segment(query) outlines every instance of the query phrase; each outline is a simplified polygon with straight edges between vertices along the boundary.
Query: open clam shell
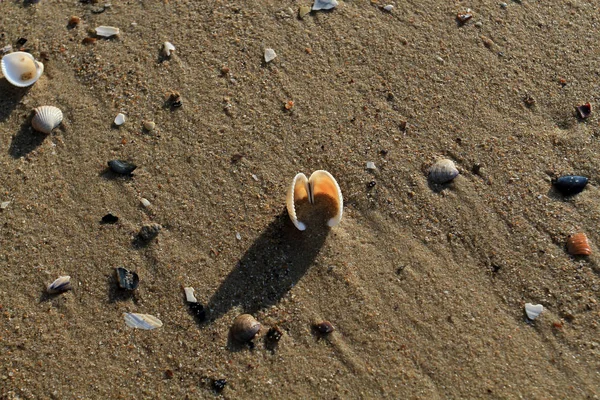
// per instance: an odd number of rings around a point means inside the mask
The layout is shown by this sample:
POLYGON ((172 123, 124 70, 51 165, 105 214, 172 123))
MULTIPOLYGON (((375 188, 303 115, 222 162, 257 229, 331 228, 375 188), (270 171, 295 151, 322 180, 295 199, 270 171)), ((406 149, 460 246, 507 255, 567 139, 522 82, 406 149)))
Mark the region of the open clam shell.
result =
POLYGON ((1 64, 2 73, 9 83, 18 87, 26 87, 35 83, 43 73, 44 69, 43 63, 36 61, 32 55, 26 52, 14 52, 5 55, 2 59, 1 64))
POLYGON ((340 187, 335 179, 329 172, 322 170, 315 171, 308 179, 303 173, 297 174, 294 178, 287 194, 286 204, 289 216, 293 223, 299 230, 304 231, 307 227, 306 223, 299 220, 297 209, 298 204, 302 202, 313 205, 321 200, 319 199, 326 198, 331 204, 326 211, 332 215, 326 223, 330 227, 337 225, 341 221, 343 213, 343 198, 340 187))
POLYGON ((242 314, 237 316, 234 320, 230 330, 233 337, 236 340, 243 343, 252 340, 257 334, 260 331, 261 325, 252 315, 248 314, 242 314))
POLYGON ((447 183, 451 181, 459 175, 459 172, 455 165, 453 161, 448 159, 441 159, 432 165, 429 170, 429 178, 433 183, 442 184, 447 183))
POLYGON ((52 131, 54 129, 60 125, 63 119, 63 115, 62 111, 58 108, 53 106, 43 106, 34 108, 35 114, 31 122, 32 126, 35 130, 49 135, 52 131))

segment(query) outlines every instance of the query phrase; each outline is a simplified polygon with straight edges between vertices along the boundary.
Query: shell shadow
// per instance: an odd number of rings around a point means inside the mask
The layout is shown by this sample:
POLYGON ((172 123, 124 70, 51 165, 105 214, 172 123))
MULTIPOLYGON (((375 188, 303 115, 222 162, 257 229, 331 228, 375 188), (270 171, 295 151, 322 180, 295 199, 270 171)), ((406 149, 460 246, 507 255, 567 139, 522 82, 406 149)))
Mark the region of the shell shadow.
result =
POLYGON ((110 169, 110 167, 106 167, 105 169, 100 172, 98 176, 99 176, 106 180, 129 180, 133 179, 134 175, 133 173, 129 174, 120 174, 115 172, 110 169))
POLYGON ((434 183, 431 179, 427 179, 428 186, 431 191, 438 194, 445 190, 446 189, 450 189, 454 187, 454 180, 450 181, 451 182, 441 184, 439 183, 434 183))
POLYGON ((0 122, 4 122, 8 118, 24 96, 28 93, 31 88, 31 86, 23 88, 16 87, 10 84, 5 78, 0 79, 0 80, 0 93, 2 93, 2 96, 0 96, 0 122))
POLYGON ((27 155, 41 145, 43 142, 49 135, 35 131, 31 126, 32 113, 21 125, 20 129, 13 137, 9 149, 9 153, 13 158, 17 159, 27 155))
POLYGON ((325 225, 321 228, 312 227, 303 232, 296 229, 290 220, 286 209, 273 220, 245 253, 208 302, 207 307, 209 320, 214 320, 225 314, 232 308, 241 307, 245 313, 253 314, 260 310, 278 303, 283 296, 302 278, 312 264, 319 253, 331 228, 325 225))

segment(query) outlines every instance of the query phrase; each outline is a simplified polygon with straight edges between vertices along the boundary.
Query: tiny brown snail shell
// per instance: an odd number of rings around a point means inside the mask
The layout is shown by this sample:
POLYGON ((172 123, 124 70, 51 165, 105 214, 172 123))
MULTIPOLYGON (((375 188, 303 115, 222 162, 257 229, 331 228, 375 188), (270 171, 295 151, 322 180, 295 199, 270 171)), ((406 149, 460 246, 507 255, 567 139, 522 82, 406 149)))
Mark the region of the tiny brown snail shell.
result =
POLYGON ((569 254, 574 255, 580 255, 589 256, 591 253, 591 248, 588 241, 587 237, 585 233, 575 233, 577 234, 570 235, 567 240, 567 250, 569 254))
POLYGON ((246 314, 241 314, 235 318, 231 327, 231 334, 234 339, 240 342, 247 342, 253 339, 260 330, 261 325, 252 315, 246 314))

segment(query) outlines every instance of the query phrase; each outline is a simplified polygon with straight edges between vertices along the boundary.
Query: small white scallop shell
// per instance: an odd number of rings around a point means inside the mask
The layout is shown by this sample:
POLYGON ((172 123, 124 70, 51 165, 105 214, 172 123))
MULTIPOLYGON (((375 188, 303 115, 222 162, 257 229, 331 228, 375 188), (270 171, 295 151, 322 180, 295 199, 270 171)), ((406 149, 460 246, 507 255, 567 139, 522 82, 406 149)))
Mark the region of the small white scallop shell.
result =
POLYGON ((286 204, 289 216, 295 226, 303 232, 306 228, 306 224, 298 220, 296 209, 296 202, 308 199, 310 204, 315 204, 315 196, 326 196, 330 198, 334 201, 336 209, 336 214, 328 220, 327 224, 330 228, 336 225, 341 221, 343 213, 343 198, 340 187, 335 179, 329 172, 322 170, 315 171, 308 179, 303 173, 296 174, 287 193, 286 204))
POLYGON ((124 124, 126 120, 126 116, 122 113, 119 113, 115 118, 114 123, 116 126, 120 126, 124 124))
POLYGON ((128 327, 149 330, 155 329, 163 326, 163 323, 157 318, 153 316, 148 314, 128 313, 123 313, 125 322, 128 327))
POLYGON ((95 29, 96 35, 104 37, 109 37, 117 35, 119 35, 120 31, 119 28, 108 26, 100 26, 96 28, 95 29))
POLYGON ((529 320, 534 320, 542 313, 544 309, 543 305, 539 304, 535 305, 531 303, 526 303, 525 306, 525 311, 527 316, 529 320))
POLYGON ((72 288, 70 280, 70 276, 61 276, 53 282, 47 286, 47 291, 49 294, 53 294, 60 293, 66 291, 71 290, 72 288))
POLYGON ((26 87, 31 85, 37 81, 44 71, 44 67, 43 63, 36 61, 32 55, 26 52, 13 52, 2 57, 1 66, 2 72, 7 81, 13 85, 19 87, 26 87))
POLYGON ((441 159, 431 166, 429 170, 429 178, 432 182, 440 184, 446 183, 452 181, 455 177, 459 175, 459 172, 455 165, 453 161, 448 159, 441 159))
POLYGON ((63 119, 63 114, 61 110, 56 107, 52 106, 42 106, 35 109, 35 114, 31 122, 34 129, 38 131, 43 133, 50 134, 52 131, 54 129, 60 125, 63 119))

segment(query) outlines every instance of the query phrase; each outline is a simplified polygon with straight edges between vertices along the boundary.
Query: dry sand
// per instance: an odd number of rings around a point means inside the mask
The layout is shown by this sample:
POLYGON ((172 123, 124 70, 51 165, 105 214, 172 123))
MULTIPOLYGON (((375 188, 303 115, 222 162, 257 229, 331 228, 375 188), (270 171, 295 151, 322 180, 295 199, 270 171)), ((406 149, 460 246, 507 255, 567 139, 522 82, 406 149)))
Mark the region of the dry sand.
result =
POLYGON ((337 9, 296 18, 298 7, 310 1, 113 1, 111 8, 69 0, 45 0, 27 7, 20 0, 0 1, 1 47, 27 37, 24 48, 45 63, 45 73, 33 87, 21 91, 0 78, 0 200, 11 202, 0 214, 0 399, 138 398, 373 398, 416 399, 467 398, 583 399, 600 397, 599 273, 600 213, 598 186, 600 120, 596 114, 579 122, 573 106, 590 101, 594 109, 600 102, 600 49, 597 4, 585 1, 537 0, 509 1, 504 9, 495 1, 398 1, 390 14, 376 1, 341 1, 337 9), (286 190, 294 174, 326 169, 336 177, 345 196, 344 219, 329 232, 296 231, 284 210, 286 190), (249 311, 264 325, 253 349, 228 345, 228 329, 236 314, 249 311), (53 104, 64 111, 64 125, 47 137, 30 130, 32 108, 53 104), (462 173, 451 185, 428 185, 426 169, 441 156, 453 159, 462 173), (585 192, 567 200, 552 190, 551 178, 572 173, 591 177, 585 192), (118 265, 137 271, 142 280, 135 296, 124 296, 116 290, 113 272, 118 265), (567 235, 583 230, 593 243, 591 257, 574 259, 564 251, 567 235), (123 312, 149 313, 160 318, 165 326, 153 331, 132 330, 124 324, 123 312), (208 307, 208 322, 199 325, 186 309, 182 286, 194 286, 198 299, 208 307), (129 159, 139 166, 131 179, 104 173, 108 159, 129 159), (135 234, 146 223, 160 223, 164 229, 150 246, 135 246, 135 234), (103 24, 121 28, 120 37, 83 44, 90 30, 103 24), (43 288, 60 275, 72 276, 73 291, 49 298, 43 288), (263 340, 269 328, 276 326, 284 333, 275 351, 267 349, 263 340), (524 303, 542 303, 547 310, 533 323, 524 317, 524 303), (327 337, 318 337, 310 327, 321 320, 330 320, 337 330, 327 337), (165 101, 170 91, 179 91, 184 106, 172 110, 165 101), (168 40, 178 48, 170 60, 160 57, 161 43, 168 40), (455 14, 473 8, 474 18, 460 27, 455 14), (121 217, 116 225, 98 223, 107 211, 121 217), (228 380, 220 396, 211 389, 212 379, 228 380), (119 111, 129 118, 119 129, 110 125, 119 111), (278 57, 266 65, 262 51, 273 47, 278 57), (143 120, 154 120, 158 127, 151 133, 142 131, 143 120), (70 15, 81 16, 79 27, 67 28, 70 15), (366 161, 375 161, 377 171, 366 171, 366 161), (152 203, 147 209, 139 203, 142 196, 152 203))

